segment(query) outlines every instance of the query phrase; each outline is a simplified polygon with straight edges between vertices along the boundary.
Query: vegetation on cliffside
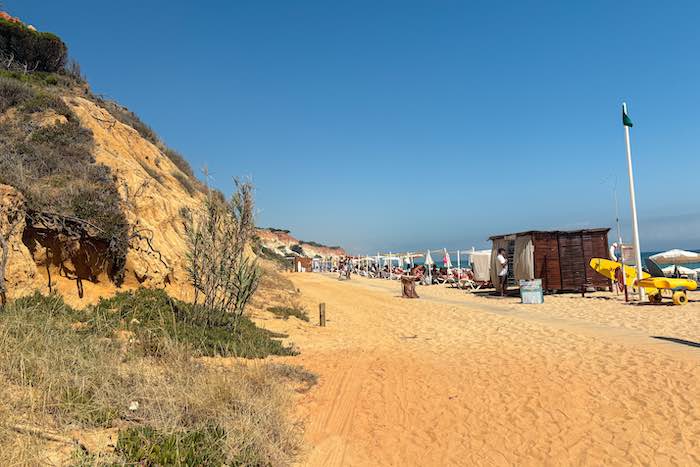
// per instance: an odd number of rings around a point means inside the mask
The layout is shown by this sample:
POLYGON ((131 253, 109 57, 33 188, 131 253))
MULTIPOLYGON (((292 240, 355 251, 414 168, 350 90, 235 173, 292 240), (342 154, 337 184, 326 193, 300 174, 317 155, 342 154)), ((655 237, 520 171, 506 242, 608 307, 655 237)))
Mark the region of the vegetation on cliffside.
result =
MULTIPOLYGON (((68 62, 66 45, 56 36, 33 30, 23 24, 0 19, 0 183, 12 186, 23 195, 27 222, 20 243, 44 260, 51 290, 51 265, 60 273, 97 282, 104 271, 117 286, 123 282, 127 252, 139 230, 129 223, 134 210, 125 211, 130 202, 119 166, 112 169, 96 161, 96 141, 103 127, 86 128, 96 117, 84 118, 85 101, 113 126, 115 120, 134 129, 138 134, 119 126, 142 149, 174 162, 167 169, 193 199, 177 219, 187 231, 189 277, 198 301, 194 305, 173 299, 162 290, 141 289, 119 293, 81 311, 70 307, 55 293, 25 297, 0 307, 0 465, 37 465, 56 461, 55 455, 77 445, 70 459, 57 462, 79 465, 288 465, 295 462, 301 446, 300 427, 289 418, 290 403, 287 383, 307 389, 316 382, 315 376, 298 367, 278 363, 249 366, 215 357, 259 358, 296 355, 296 349, 279 341, 286 336, 259 328, 243 313, 262 277, 256 262, 248 253, 254 231, 252 185, 239 185, 231 200, 199 183, 185 157, 163 144, 154 131, 124 106, 92 94, 75 62, 68 62), (114 441, 96 448, 83 440, 86 433, 114 433, 114 441)), ((168 174, 134 158, 152 179, 161 184, 168 174)), ((110 139, 98 139, 100 149, 110 139)))

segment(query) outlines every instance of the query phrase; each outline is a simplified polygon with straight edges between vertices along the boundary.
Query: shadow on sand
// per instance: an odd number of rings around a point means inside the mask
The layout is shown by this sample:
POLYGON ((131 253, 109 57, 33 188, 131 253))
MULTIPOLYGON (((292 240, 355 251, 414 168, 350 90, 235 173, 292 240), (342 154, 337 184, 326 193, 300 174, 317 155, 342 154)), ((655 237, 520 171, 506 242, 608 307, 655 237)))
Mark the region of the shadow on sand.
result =
POLYGON ((693 347, 700 348, 700 343, 686 340, 678 338, 659 336, 649 336, 655 339, 662 340, 671 342, 688 346, 693 347))

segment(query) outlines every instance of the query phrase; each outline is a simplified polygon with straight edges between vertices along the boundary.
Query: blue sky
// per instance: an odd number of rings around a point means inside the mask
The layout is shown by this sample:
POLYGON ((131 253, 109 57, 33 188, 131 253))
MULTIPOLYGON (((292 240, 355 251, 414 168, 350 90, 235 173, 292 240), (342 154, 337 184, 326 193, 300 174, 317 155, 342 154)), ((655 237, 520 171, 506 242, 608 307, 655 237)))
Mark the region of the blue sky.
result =
POLYGON ((251 176, 257 186, 258 225, 287 228, 302 239, 342 245, 357 253, 407 249, 483 247, 489 235, 532 229, 614 226, 613 187, 617 181, 624 232, 629 232, 629 202, 620 103, 626 99, 635 126, 632 135, 642 248, 700 247, 699 158, 700 43, 698 2, 422 1, 200 1, 3 1, 5 9, 40 28, 60 34, 80 62, 95 92, 114 98, 140 115, 168 144, 184 153, 196 169, 207 164, 217 186, 229 193, 233 176, 251 176))

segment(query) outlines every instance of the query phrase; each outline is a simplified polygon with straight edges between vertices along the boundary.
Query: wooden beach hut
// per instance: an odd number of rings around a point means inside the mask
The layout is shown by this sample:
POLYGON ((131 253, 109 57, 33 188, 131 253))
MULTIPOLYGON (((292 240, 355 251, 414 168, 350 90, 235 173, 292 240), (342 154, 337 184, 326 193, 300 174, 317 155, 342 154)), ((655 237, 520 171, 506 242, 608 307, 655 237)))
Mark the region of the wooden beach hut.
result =
POLYGON ((293 258, 293 272, 312 272, 312 259, 307 257, 302 257, 298 256, 293 258))
POLYGON ((517 285, 520 280, 541 279, 544 290, 552 292, 559 291, 580 291, 584 287, 606 288, 610 286, 609 280, 598 274, 589 266, 591 258, 598 257, 606 258, 608 254, 608 237, 609 227, 570 231, 530 231, 489 237, 492 242, 492 261, 491 274, 493 283, 498 284, 497 273, 498 269, 495 264, 498 249, 503 248, 507 251, 509 266, 509 280, 512 285, 517 285))

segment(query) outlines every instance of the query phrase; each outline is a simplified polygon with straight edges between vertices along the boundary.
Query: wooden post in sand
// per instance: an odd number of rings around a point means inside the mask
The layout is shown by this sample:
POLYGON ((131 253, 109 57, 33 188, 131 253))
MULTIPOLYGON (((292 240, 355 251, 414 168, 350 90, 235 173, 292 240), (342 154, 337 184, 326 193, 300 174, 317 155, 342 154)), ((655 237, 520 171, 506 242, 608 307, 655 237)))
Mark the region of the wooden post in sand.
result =
POLYGON ((322 328, 326 326, 326 304, 324 303, 320 303, 319 308, 319 324, 322 328))

